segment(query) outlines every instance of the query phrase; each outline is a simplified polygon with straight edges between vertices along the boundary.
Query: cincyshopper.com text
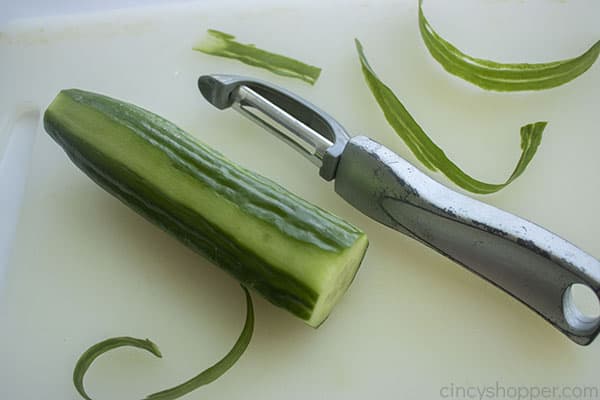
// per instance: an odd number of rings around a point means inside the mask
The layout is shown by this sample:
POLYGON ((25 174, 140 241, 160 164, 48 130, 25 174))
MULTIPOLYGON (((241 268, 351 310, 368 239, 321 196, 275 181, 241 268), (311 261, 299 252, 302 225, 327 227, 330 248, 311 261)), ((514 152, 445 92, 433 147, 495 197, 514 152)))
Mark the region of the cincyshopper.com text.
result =
POLYGON ((540 385, 505 385, 497 382, 493 385, 458 385, 453 383, 441 387, 439 393, 441 399, 462 400, 483 400, 487 399, 528 400, 551 399, 567 399, 590 400, 596 399, 600 400, 600 386, 562 385, 550 385, 546 386, 540 385))

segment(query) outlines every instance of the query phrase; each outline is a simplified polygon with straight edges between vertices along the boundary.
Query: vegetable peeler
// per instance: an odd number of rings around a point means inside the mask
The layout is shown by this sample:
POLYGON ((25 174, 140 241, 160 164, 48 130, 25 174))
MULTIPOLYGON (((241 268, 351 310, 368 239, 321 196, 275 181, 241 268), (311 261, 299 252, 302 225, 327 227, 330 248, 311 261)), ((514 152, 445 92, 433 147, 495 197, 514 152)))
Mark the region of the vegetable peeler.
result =
POLYGON ((458 263, 500 288, 533 310, 573 341, 581 345, 589 345, 600 332, 600 317, 591 317, 584 314, 574 304, 572 291, 575 284, 584 285, 591 289, 600 302, 600 261, 557 235, 529 221, 454 191, 435 181, 386 147, 365 136, 350 136, 336 120, 309 102, 290 92, 269 83, 241 76, 216 74, 200 76, 198 86, 202 94, 211 104, 219 109, 233 108, 269 131, 289 145, 318 167, 320 176, 327 181, 335 180, 335 191, 345 200, 364 214, 384 225, 411 237, 458 263))

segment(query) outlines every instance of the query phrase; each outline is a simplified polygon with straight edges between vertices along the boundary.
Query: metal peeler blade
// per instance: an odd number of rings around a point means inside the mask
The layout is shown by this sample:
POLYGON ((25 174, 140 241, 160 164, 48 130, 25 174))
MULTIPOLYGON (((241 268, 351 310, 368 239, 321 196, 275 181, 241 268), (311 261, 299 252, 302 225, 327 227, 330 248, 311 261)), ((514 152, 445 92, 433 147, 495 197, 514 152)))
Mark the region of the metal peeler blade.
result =
POLYGON ((576 343, 588 346, 600 332, 600 317, 590 317, 583 314, 572 302, 572 285, 581 284, 591 288, 600 302, 600 261, 560 237, 529 221, 456 192, 438 183, 384 146, 364 136, 351 137, 339 123, 325 112, 293 93, 265 82, 249 78, 230 75, 206 75, 199 78, 198 86, 204 97, 218 109, 233 108, 265 128, 292 147, 318 167, 322 178, 335 181, 335 191, 350 204, 371 218, 420 242, 469 269, 525 304, 576 343))

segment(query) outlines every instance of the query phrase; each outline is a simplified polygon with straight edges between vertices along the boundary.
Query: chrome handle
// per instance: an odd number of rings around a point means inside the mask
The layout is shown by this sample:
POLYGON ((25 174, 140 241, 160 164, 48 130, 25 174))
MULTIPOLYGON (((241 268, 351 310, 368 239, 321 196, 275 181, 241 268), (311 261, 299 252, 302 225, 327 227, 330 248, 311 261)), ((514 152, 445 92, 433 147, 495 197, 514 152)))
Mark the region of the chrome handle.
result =
POLYGON ((341 156, 335 180, 335 191, 363 213, 389 227, 409 235, 481 276, 527 305, 575 342, 582 345, 590 344, 600 331, 600 317, 592 318, 586 316, 577 309, 571 299, 571 287, 575 284, 586 284, 600 300, 600 262, 567 241, 533 223, 453 191, 436 182, 390 150, 366 137, 355 137, 350 140, 341 156))

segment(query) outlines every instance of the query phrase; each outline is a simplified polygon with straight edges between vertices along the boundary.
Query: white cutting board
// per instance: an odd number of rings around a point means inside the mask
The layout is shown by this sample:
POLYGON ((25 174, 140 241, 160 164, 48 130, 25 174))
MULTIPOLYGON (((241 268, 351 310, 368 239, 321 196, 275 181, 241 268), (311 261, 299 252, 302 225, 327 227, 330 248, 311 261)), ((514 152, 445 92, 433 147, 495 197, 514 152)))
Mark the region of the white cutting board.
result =
MULTIPOLYGON (((351 132, 371 135, 414 163, 414 158, 388 126, 363 81, 353 42, 355 36, 362 40, 371 64, 447 154, 475 177, 500 182, 511 172, 519 153, 519 126, 538 120, 549 120, 542 146, 527 172, 507 189, 484 200, 546 226, 600 258, 600 171, 598 118, 600 67, 597 63, 584 75, 563 87, 537 93, 500 94, 482 91, 447 74, 428 54, 418 34, 416 1, 215 1, 200 4, 26 21, 6 26, 0 34, 0 112, 7 113, 17 104, 29 100, 44 108, 61 88, 76 87, 100 92, 136 103, 168 118, 239 163, 272 178, 307 199, 352 221, 368 233, 372 244, 357 279, 328 321, 316 331, 255 295, 256 327, 253 340, 241 360, 221 379, 188 396, 192 399, 362 399, 439 398, 449 393, 445 386, 589 386, 597 384, 600 343, 580 348, 519 303, 465 270, 413 241, 373 223, 335 196, 332 185, 321 181, 314 167, 263 131, 232 112, 217 112, 195 89, 198 75, 215 72, 245 74, 274 81, 313 101, 339 119, 351 132), (238 35, 239 39, 323 67, 322 77, 314 87, 249 67, 234 61, 207 56, 190 50, 209 27, 238 35)), ((132 399, 179 383, 220 359, 237 338, 244 319, 243 293, 233 279, 153 226, 101 190, 71 164, 60 148, 41 129, 35 139, 31 168, 4 287, 0 294, 0 399, 77 399, 70 379, 75 360, 85 348, 106 337, 124 335, 152 338, 165 354, 161 360, 137 350, 118 350, 97 360, 86 381, 89 392, 96 399, 132 399)), ((499 60, 541 62, 579 55, 600 37, 600 1, 460 1, 427 0, 425 10, 436 30, 471 54, 499 60)))

